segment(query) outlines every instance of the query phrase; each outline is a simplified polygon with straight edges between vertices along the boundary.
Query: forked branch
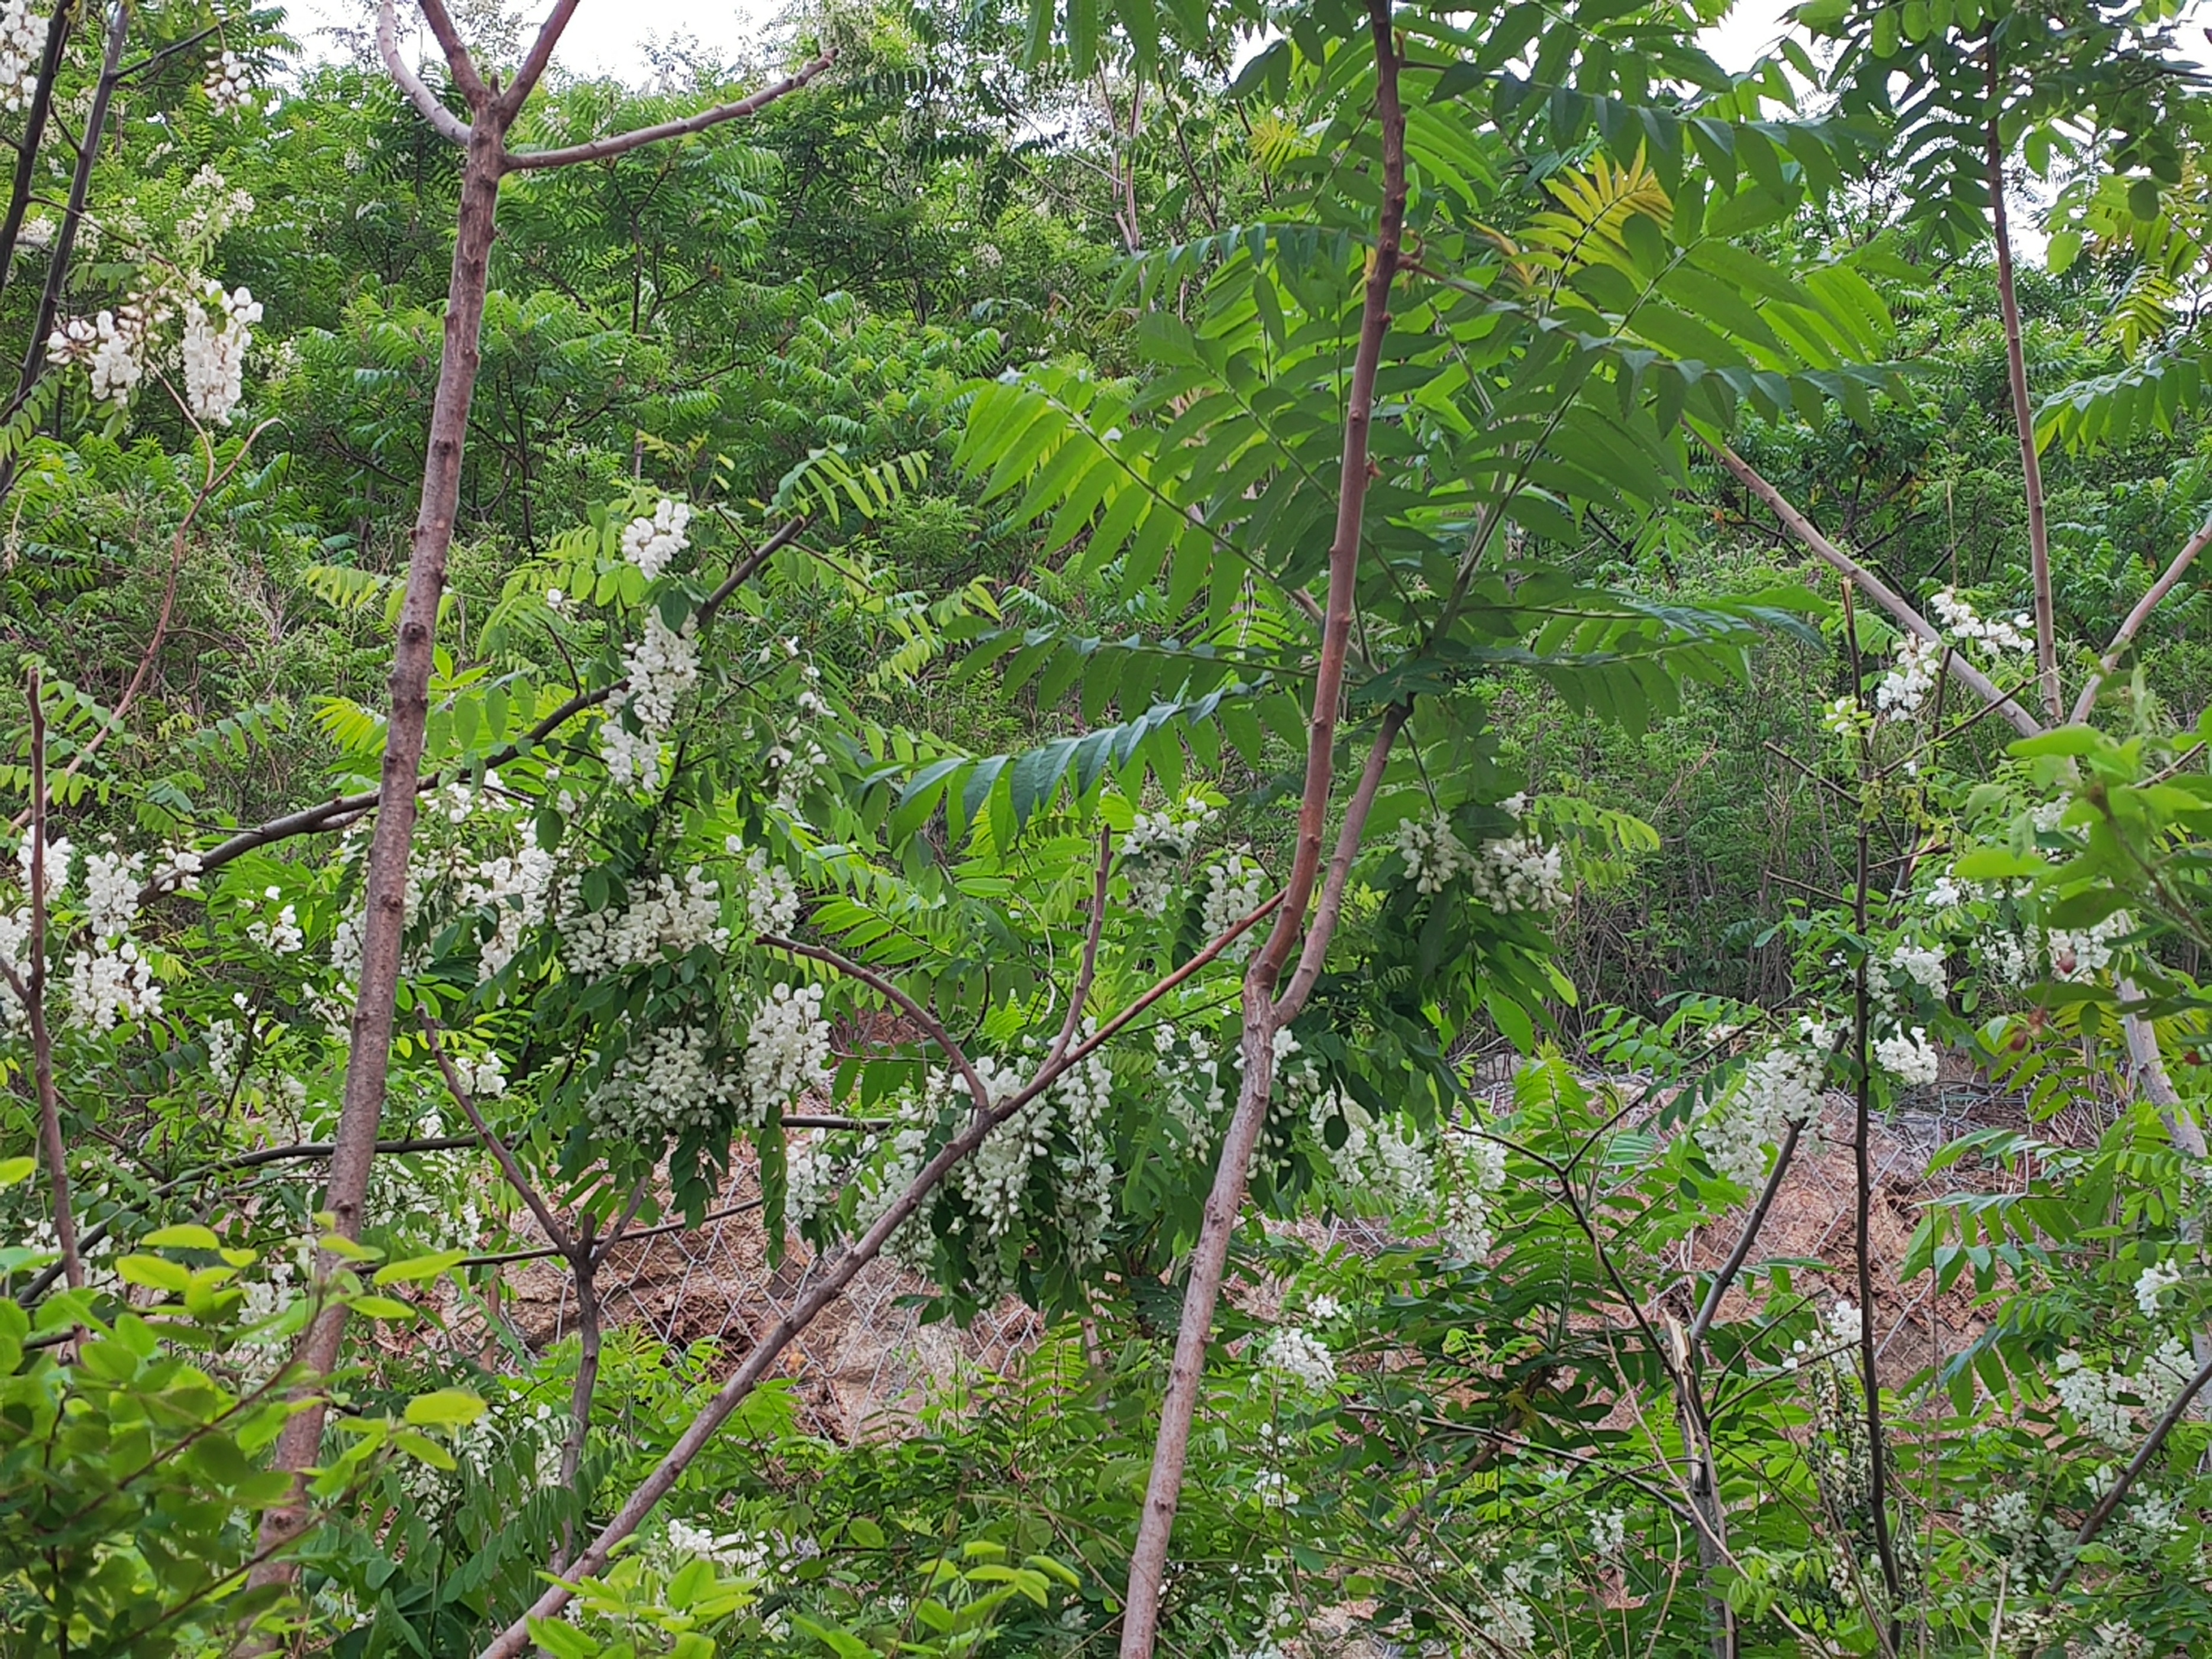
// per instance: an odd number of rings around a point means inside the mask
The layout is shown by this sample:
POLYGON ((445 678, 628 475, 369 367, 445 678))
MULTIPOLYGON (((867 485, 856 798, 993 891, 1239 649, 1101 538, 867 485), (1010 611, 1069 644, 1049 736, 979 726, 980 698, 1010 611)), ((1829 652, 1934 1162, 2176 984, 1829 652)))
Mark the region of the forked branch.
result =
POLYGON ((790 76, 745 98, 692 116, 552 149, 505 154, 504 168, 509 172, 560 167, 611 159, 652 143, 689 136, 753 114, 805 86, 835 63, 836 54, 832 51, 813 59, 790 76))

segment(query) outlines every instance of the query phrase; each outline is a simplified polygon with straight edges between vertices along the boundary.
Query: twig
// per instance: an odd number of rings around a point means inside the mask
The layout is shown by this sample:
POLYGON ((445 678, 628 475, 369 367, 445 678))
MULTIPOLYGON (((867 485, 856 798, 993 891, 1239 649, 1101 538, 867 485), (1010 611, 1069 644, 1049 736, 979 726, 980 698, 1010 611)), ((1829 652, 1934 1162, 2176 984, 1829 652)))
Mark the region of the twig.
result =
POLYGON ((719 125, 750 116, 801 88, 833 65, 837 55, 832 51, 812 60, 790 76, 748 97, 690 117, 553 149, 507 154, 503 159, 506 171, 522 171, 564 167, 607 160, 654 142, 695 134, 719 125))
POLYGON ((1702 1343, 1717 1314, 1721 1302, 1753 1248, 1790 1168, 1802 1131, 1803 1125, 1794 1119, 1789 1122, 1772 1170, 1730 1255, 1715 1277, 1687 1334, 1687 1344, 1693 1352, 1702 1343))
POLYGON ((46 729, 40 672, 34 663, 28 672, 31 789, 30 923, 26 1003, 33 1053, 34 1086, 39 1115, 40 1148, 46 1162, 52 1190, 53 1224, 63 1269, 71 1290, 82 1289, 86 1279, 76 1237, 54 1077, 52 1037, 46 1014, 48 846, 46 789, 45 774, 46 729))
POLYGON ((2098 665, 2076 698, 2069 718, 2071 724, 2083 723, 2093 711, 2104 681, 2115 671, 2120 657, 2159 605, 2181 580, 2208 544, 2212 544, 2212 520, 2207 520, 2132 608, 2100 659, 2098 665))
POLYGON ((2075 1554, 2069 1557, 2055 1576, 2048 1593, 2054 1598, 2072 1574, 2079 1560, 2078 1552, 2094 1540, 2160 1448, 2185 1416, 2195 1398, 2212 1382, 2212 1358, 2203 1363, 2163 1414, 2100 1500, 2085 1518, 2074 1540, 2075 1554))
POLYGON ((380 0, 377 25, 377 40, 380 52, 387 72, 433 130, 455 144, 465 148, 471 139, 471 127, 443 105, 405 60, 398 45, 395 0, 380 0))

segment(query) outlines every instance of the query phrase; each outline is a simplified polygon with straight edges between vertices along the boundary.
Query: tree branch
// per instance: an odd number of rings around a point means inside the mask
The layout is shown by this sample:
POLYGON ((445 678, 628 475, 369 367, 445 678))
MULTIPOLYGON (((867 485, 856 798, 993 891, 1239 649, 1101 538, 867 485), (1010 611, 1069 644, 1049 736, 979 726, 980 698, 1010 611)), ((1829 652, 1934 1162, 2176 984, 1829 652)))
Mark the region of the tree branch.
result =
POLYGON ((501 94, 501 102, 510 114, 518 112, 542 76, 579 3, 579 0, 556 0, 512 82, 501 94))
POLYGON ((2158 606, 2177 586, 2208 544, 2212 544, 2212 520, 2207 520, 2132 608, 2101 656, 2097 668, 2083 688, 2072 708, 2069 723, 2084 723, 2094 708, 2104 681, 2114 672, 2120 658, 2158 606))
POLYGON ((33 1072, 41 1152, 46 1163, 52 1190, 53 1224, 63 1270, 72 1290, 83 1288, 85 1276, 76 1231, 54 1077, 52 1037, 46 1014, 48 834, 45 769, 46 732, 40 672, 34 664, 28 674, 31 791, 30 918, 26 1005, 33 1053, 33 1072))
MULTIPOLYGON (((1941 635, 1912 605, 1820 532, 1781 492, 1728 446, 1706 438, 1707 446, 1727 471, 1771 509, 1799 542, 1853 583, 1904 629, 1931 646, 1942 647, 1941 635)), ((2035 714, 1996 684, 1959 653, 1947 653, 1948 672, 1996 708, 2021 736, 2036 736, 2045 729, 2035 714)))
MULTIPOLYGON (((2160 1448, 2182 1420, 2195 1399, 2212 1381, 2212 1358, 2207 1358, 2188 1381, 2112 1486, 2078 1529, 2074 1542, 2076 1552, 2094 1540, 2160 1448)), ((2051 1584, 2049 1595, 2055 1598, 2071 1576, 2079 1560, 2078 1553, 2065 1562, 2051 1584)))
POLYGON ((473 110, 480 110, 491 100, 492 94, 475 64, 454 21, 441 0, 418 0, 419 7, 447 63, 456 84, 473 110))
POLYGON ((653 142, 696 134, 726 122, 748 117, 805 86, 836 62, 834 51, 816 58, 789 76, 743 100, 714 108, 696 115, 554 149, 505 154, 504 169, 511 172, 566 167, 610 159, 653 142))
POLYGON ((1279 1022, 1288 1022, 1301 1010, 1321 972, 1340 912, 1348 878, 1395 738, 1411 715, 1410 707, 1398 703, 1387 711, 1340 823, 1339 836, 1301 956, 1290 983, 1274 1006, 1273 1016, 1279 1022))
POLYGON ((1996 36, 1992 34, 1986 46, 1988 100, 1985 161, 1996 257, 1997 289, 2006 344, 2009 392, 2020 449, 2029 524, 2032 582, 2036 625, 2036 654, 2046 718, 2053 726, 2064 721, 2064 711, 2057 654, 2055 604, 2049 552, 2045 500, 2027 382, 2004 194, 2002 142, 1998 119, 2000 87, 1996 36))
POLYGON ((1056 1073, 1070 1044, 1080 1025, 1081 1013, 1095 977, 1098 951, 1108 904, 1108 894, 1112 863, 1112 838, 1110 830, 1101 830, 1099 857, 1096 872, 1091 917, 1085 947, 1066 1018, 1053 1046, 1040 1069, 1040 1074, 1056 1073))
POLYGON ((418 1010, 420 1023, 434 1059, 450 1094, 467 1118, 484 1148, 491 1153, 511 1186, 532 1213, 550 1242, 574 1261, 578 1256, 578 1240, 553 1213, 520 1166, 519 1159, 486 1121, 438 1039, 438 1029, 426 1011, 418 1010))
POLYGON ((388 74, 432 128, 452 143, 465 148, 471 137, 471 127, 441 103, 404 59, 398 44, 395 0, 380 0, 377 25, 377 43, 388 74))
POLYGON ((1734 1249, 1713 1279, 1686 1337, 1687 1349, 1693 1352, 1701 1345, 1717 1315, 1720 1304, 1753 1248, 1790 1167, 1804 1126, 1794 1120, 1789 1122, 1773 1167, 1734 1249))

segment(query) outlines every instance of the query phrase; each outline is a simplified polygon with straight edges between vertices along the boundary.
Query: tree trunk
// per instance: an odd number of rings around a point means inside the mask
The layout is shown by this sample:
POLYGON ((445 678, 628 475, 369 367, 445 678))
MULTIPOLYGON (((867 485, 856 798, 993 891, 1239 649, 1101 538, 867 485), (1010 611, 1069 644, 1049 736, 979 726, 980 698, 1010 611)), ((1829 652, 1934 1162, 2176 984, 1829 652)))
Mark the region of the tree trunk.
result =
MULTIPOLYGON (((390 681, 392 705, 366 887, 362 956, 343 1100, 325 1203, 334 1232, 348 1240, 359 1237, 386 1085, 406 916, 407 880, 427 721, 436 624, 456 515, 465 434, 480 360, 479 342, 502 159, 503 132, 495 111, 479 111, 466 149, 440 374, 433 408, 422 489, 390 681)), ((263 1518, 264 1548, 297 1535, 307 1523, 304 1475, 319 1460, 326 1402, 320 1390, 338 1361, 346 1310, 326 1307, 310 1326, 295 1355, 310 1401, 288 1421, 277 1445, 276 1467, 295 1475, 291 1498, 263 1518)), ((276 1559, 256 1570, 258 1583, 289 1577, 289 1565, 276 1559)))

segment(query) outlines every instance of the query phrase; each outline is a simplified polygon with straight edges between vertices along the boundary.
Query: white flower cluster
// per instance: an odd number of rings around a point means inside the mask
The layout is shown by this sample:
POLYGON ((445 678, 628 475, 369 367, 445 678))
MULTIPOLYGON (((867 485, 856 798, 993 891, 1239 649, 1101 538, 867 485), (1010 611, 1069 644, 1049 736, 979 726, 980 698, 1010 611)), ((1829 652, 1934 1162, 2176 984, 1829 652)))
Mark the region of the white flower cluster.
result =
POLYGON ((2132 1384, 2124 1373, 2089 1365, 2077 1352, 2069 1351, 2059 1355, 2053 1387, 2059 1401, 2084 1431, 2112 1446, 2125 1445, 2133 1428, 2134 1410, 2124 1396, 2132 1391, 2132 1384))
POLYGON ((1450 1255, 1463 1261, 1477 1261, 1487 1256, 1495 1244, 1491 1199, 1504 1185, 1506 1172, 1504 1148, 1494 1140, 1468 1128, 1448 1129, 1443 1139, 1448 1181, 1442 1195, 1440 1237, 1450 1255))
POLYGON ((251 341, 251 328, 263 315, 263 307, 243 285, 226 295, 220 283, 210 279, 200 301, 186 305, 182 350, 187 404, 195 418, 215 424, 229 425, 232 412, 241 398, 244 359, 251 341))
POLYGON ((1717 1101, 1696 1129, 1697 1139, 1717 1174, 1741 1185, 1755 1188, 1765 1179, 1770 1148, 1780 1140, 1790 1122, 1809 1127, 1817 1123, 1826 1064, 1826 1053, 1779 1046, 1748 1063, 1735 1087, 1717 1101))
POLYGON ((91 321, 80 318, 64 320, 52 332, 47 342, 49 353, 59 362, 83 362, 87 366, 93 400, 112 404, 118 410, 126 405, 144 373, 143 358, 150 329, 145 307, 134 300, 112 311, 103 309, 91 321))
POLYGON ((648 1033, 624 1053, 586 1103, 592 1121, 633 1143, 649 1146, 692 1128, 707 1128, 740 1105, 741 1091, 736 1081, 720 1073, 708 1059, 712 1034, 699 1027, 667 1027, 648 1033))
POLYGON ((810 1089, 823 1086, 829 1082, 831 1032, 822 1012, 824 993, 820 986, 806 986, 796 989, 781 981, 773 987, 750 1020, 742 1063, 742 1087, 750 1124, 764 1121, 771 1108, 793 1102, 810 1089))
POLYGON ((1929 998, 1940 1001, 1948 994, 1949 987, 1944 952, 1940 949, 1906 943, 1893 948, 1887 961, 1891 971, 1919 986, 1929 998))
POLYGON ((606 716, 600 727, 600 753, 615 783, 651 791, 659 785, 662 747, 673 724, 678 701, 700 678, 696 618, 687 617, 680 631, 668 629, 656 607, 647 611, 643 638, 623 649, 627 686, 609 698, 606 716), (641 729, 632 732, 621 719, 626 709, 641 729))
POLYGON ((2121 910, 2084 929, 2047 931, 2046 945, 2053 975, 2061 979, 2082 979, 2102 970, 2111 963, 2118 941, 2134 928, 2133 920, 2128 913, 2121 910))
POLYGON ((666 1527, 666 1547, 672 1554, 681 1559, 705 1560, 743 1576, 757 1578, 765 1577, 770 1566, 775 1541, 765 1533, 716 1534, 680 1518, 672 1518, 666 1527))
POLYGON ((527 930, 539 920, 554 872, 554 858, 528 839, 514 856, 496 855, 479 864, 461 886, 460 902, 465 908, 492 908, 495 920, 495 935, 479 946, 479 982, 488 981, 504 970, 520 950, 527 930))
POLYGON ((1307 1109, 1315 1142, 1328 1159, 1334 1184, 1344 1193, 1393 1213, 1426 1210, 1435 1196, 1433 1157, 1416 1133, 1399 1123, 1378 1123, 1365 1109, 1335 1090, 1314 1093, 1307 1109), (1344 1127, 1343 1144, 1329 1150, 1326 1126, 1340 1119, 1344 1127))
MULTIPOLYGON (((69 983, 72 1017, 85 1030, 105 1034, 124 1021, 136 1022, 159 1015, 162 1004, 161 987, 153 980, 151 966, 126 932, 135 912, 143 862, 141 855, 122 853, 111 845, 85 857, 84 930, 91 943, 71 954, 69 983)), ((67 878, 69 849, 65 841, 49 842, 47 872, 50 895, 62 891, 67 878)), ((23 849, 27 867, 28 838, 23 849)))
POLYGON ((1474 896, 1499 913, 1558 911, 1571 902, 1561 848, 1544 844, 1531 833, 1485 842, 1469 873, 1474 896))
POLYGON ((284 900, 280 887, 266 887, 262 896, 267 905, 265 915, 250 901, 240 908, 245 932, 250 940, 276 955, 295 954, 304 948, 304 933, 299 923, 295 905, 284 900))
POLYGON ((821 1130, 805 1130, 787 1137, 786 1150, 786 1218, 793 1227, 804 1226, 835 1202, 839 1185, 839 1170, 821 1130))
POLYGON ((1595 1511, 1591 1516, 1590 1540, 1593 1553, 1601 1559, 1608 1560, 1619 1558, 1624 1552, 1626 1532, 1626 1517, 1625 1512, 1617 1509, 1595 1511))
POLYGON ((692 511, 686 502, 663 498, 652 515, 633 519, 621 534, 622 554, 638 568, 648 581, 656 580, 675 558, 689 548, 688 528, 692 511))
POLYGON ((1228 1102, 1223 1060, 1201 1050, 1174 1024, 1164 1021, 1152 1030, 1156 1055, 1153 1075, 1164 1086, 1167 1110, 1183 1131, 1194 1153, 1201 1155, 1211 1148, 1228 1102))
MULTIPOLYGON (((1070 1257, 1081 1263, 1094 1262, 1103 1255, 1104 1236, 1111 1213, 1115 1169, 1106 1137, 1105 1123, 1111 1100, 1111 1070, 1103 1055, 1095 1051, 1062 1073, 1050 1090, 1064 1125, 1066 1146, 1055 1158, 1055 1215, 1070 1257)), ((1096 1027, 1086 1020, 1079 1035, 1088 1037, 1096 1027)))
POLYGON ((1323 1395, 1334 1388, 1339 1377, 1335 1358, 1322 1338, 1310 1330, 1294 1327, 1279 1327, 1271 1333, 1258 1357, 1261 1365, 1297 1391, 1323 1395))
POLYGON ((33 6, 32 0, 0 0, 0 112, 15 112, 27 106, 36 88, 44 46, 44 19, 33 6))
POLYGON ((2135 1297, 2145 1318, 2156 1322, 2160 1318, 2162 1302, 2166 1293, 2185 1283, 2185 1276, 2176 1263, 2168 1262, 2147 1265, 2137 1277, 2134 1290, 2135 1297))
POLYGON ((1877 684, 1874 696, 1877 714, 1906 720, 1917 714, 1934 688, 1943 657, 1944 647, 1907 633, 1896 642, 1896 664, 1877 684))
POLYGON ((729 946, 729 933, 720 922, 719 885, 695 864, 679 879, 666 873, 635 885, 628 905, 589 911, 584 908, 581 878, 571 877, 562 885, 556 923, 565 945, 562 960, 569 972, 580 977, 590 977, 686 954, 703 944, 720 952, 729 946))
MULTIPOLYGON (((1208 870, 1208 888, 1201 906, 1200 927, 1206 938, 1217 937, 1261 906, 1267 896, 1267 877, 1259 864, 1233 851, 1208 870)), ((1258 942, 1260 929, 1248 929, 1220 953, 1223 959, 1237 963, 1248 957, 1258 942)))
POLYGON ((1189 858, 1201 833, 1218 816, 1217 809, 1197 797, 1188 797, 1177 805, 1155 811, 1139 811, 1121 843, 1121 866, 1127 884, 1129 905, 1142 914, 1158 918, 1164 914, 1182 866, 1189 858))
MULTIPOLYGON (((1032 1161, 1049 1154, 1052 1127, 1052 1104, 1048 1095, 1040 1095, 992 1131, 959 1170, 961 1193, 981 1217, 988 1237, 995 1238, 1010 1231, 1018 1216, 1032 1161)), ((975 1058, 975 1072, 989 1098, 982 1105, 995 1105, 1019 1089, 1027 1079, 1016 1067, 988 1055, 975 1058)), ((963 1078, 956 1078, 952 1086, 960 1092, 973 1097, 963 1078)))
POLYGON ((246 107, 252 99, 246 67, 233 51, 225 47, 210 57, 204 78, 204 88, 216 114, 228 116, 246 107))
POLYGON ((1393 843, 1419 893, 1434 896, 1455 879, 1474 870, 1478 861, 1455 834, 1446 816, 1438 811, 1425 817, 1411 817, 1400 823, 1393 843))
POLYGON ((741 838, 733 835, 726 839, 726 848, 733 859, 741 857, 747 878, 740 895, 750 932, 754 934, 787 934, 796 923, 800 908, 797 884, 785 869, 769 863, 766 849, 757 848, 747 851, 741 838))
POLYGON ((2019 613, 2008 622, 2003 618, 1983 619, 1970 603, 1961 599, 1949 587, 1934 593, 1929 605, 1942 629, 1961 643, 1985 647, 1991 652, 2027 653, 2035 648, 2032 621, 2026 613, 2019 613))
MULTIPOLYGON (((138 855, 121 853, 110 843, 102 850, 88 854, 84 860, 84 930, 97 938, 112 939, 126 932, 135 915, 143 860, 138 855)), ((67 842, 56 842, 52 850, 65 853, 67 842)))
POLYGON ((1924 1026, 1917 1026, 1877 1037, 1873 1045, 1875 1065, 1910 1086, 1934 1085, 1940 1075, 1940 1054, 1929 1039, 1924 1026))

